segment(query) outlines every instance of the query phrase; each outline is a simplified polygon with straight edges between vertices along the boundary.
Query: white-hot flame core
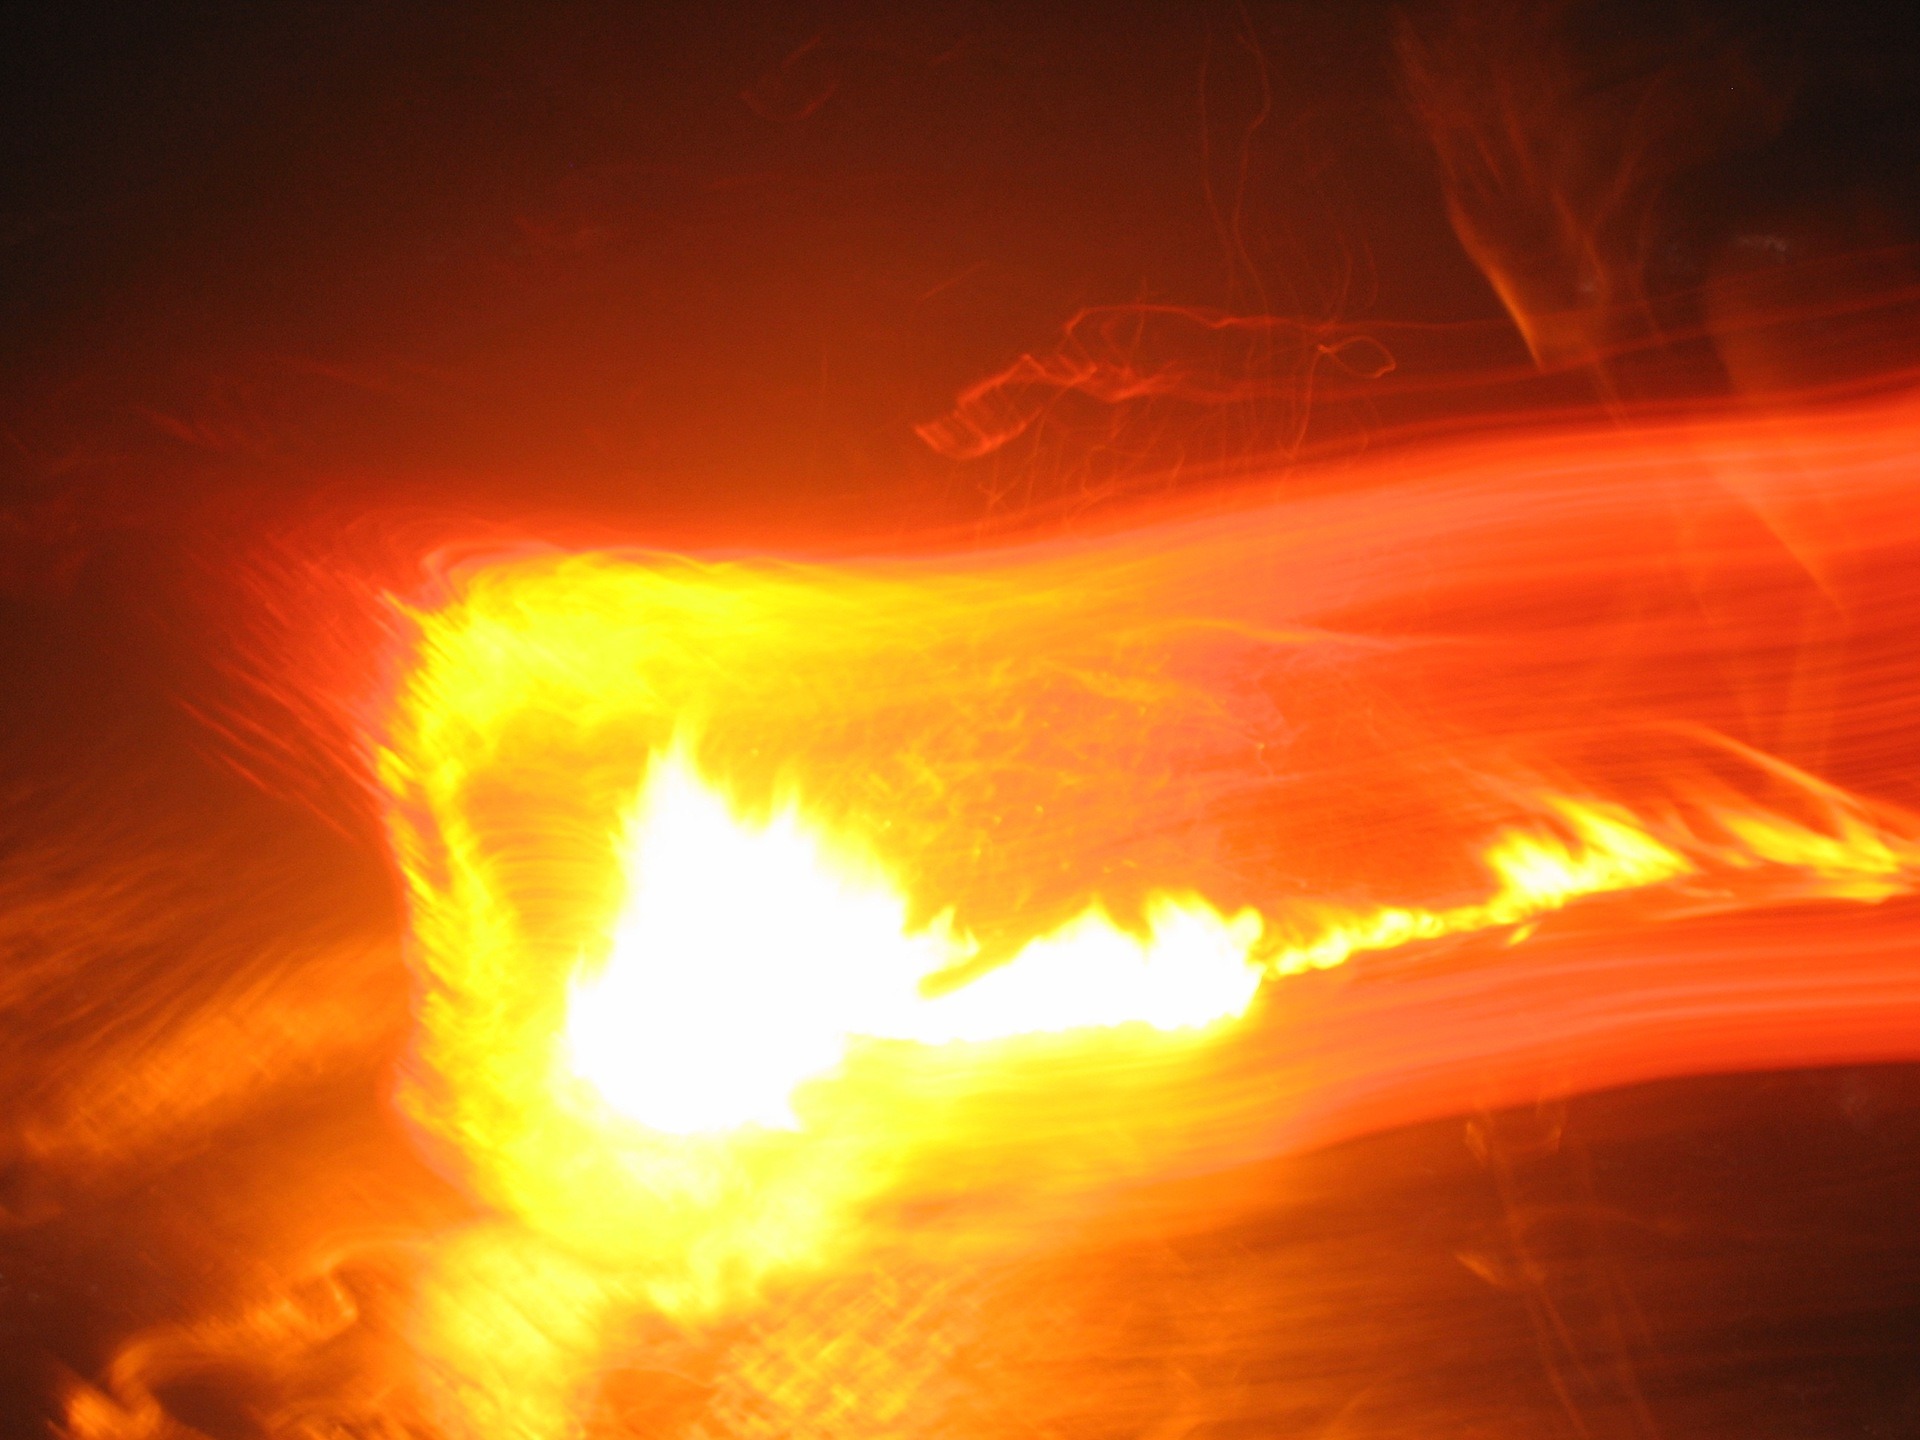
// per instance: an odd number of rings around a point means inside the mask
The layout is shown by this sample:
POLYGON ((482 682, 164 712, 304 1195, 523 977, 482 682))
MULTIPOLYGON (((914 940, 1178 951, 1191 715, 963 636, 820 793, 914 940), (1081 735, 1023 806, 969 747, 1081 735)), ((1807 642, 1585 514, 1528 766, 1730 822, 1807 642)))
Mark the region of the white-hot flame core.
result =
POLYGON ((909 902, 878 863, 849 846, 833 846, 791 806, 758 825, 741 820, 683 756, 673 752, 654 764, 626 834, 623 858, 628 893, 603 969, 574 986, 564 1041, 571 1067, 613 1107, 648 1128, 680 1135, 741 1127, 799 1128, 791 1102, 796 1086, 838 1069, 854 1036, 940 1044, 1139 1023, 1165 1031, 1201 1027, 1242 1014, 1262 980, 1251 955, 1263 925, 1251 909, 1226 918, 1198 899, 1155 898, 1145 938, 1127 933, 1095 907, 970 983, 937 997, 922 994, 923 979, 967 960, 975 947, 942 919, 918 930, 909 927, 909 902))
MULTIPOLYGON (((566 1060, 615 1109, 650 1129, 680 1135, 747 1127, 799 1129, 792 1097, 804 1082, 836 1072, 856 1037, 941 1045, 1138 1024, 1162 1031, 1201 1029, 1243 1014, 1264 978, 1341 965, 1352 955, 1457 934, 1521 927, 1587 896, 1661 885, 1696 873, 1700 864, 1606 802, 1547 798, 1559 832, 1540 826, 1505 831, 1484 854, 1497 888, 1484 900, 1443 908, 1304 909, 1287 943, 1262 945, 1266 922, 1251 908, 1228 917, 1195 896, 1152 895, 1143 936, 1120 928, 1097 904, 966 984, 930 997, 923 982, 968 962, 977 947, 945 917, 912 929, 904 890, 873 855, 813 824, 792 804, 763 822, 744 821, 677 750, 655 763, 627 829, 622 858, 627 897, 601 970, 575 984, 564 1039, 566 1060)), ((1772 863, 1813 877, 1813 892, 1877 900, 1904 887, 1910 856, 1842 810, 1830 836, 1776 817, 1725 814, 1722 822, 1738 844, 1688 841, 1712 862, 1736 868, 1772 863)))

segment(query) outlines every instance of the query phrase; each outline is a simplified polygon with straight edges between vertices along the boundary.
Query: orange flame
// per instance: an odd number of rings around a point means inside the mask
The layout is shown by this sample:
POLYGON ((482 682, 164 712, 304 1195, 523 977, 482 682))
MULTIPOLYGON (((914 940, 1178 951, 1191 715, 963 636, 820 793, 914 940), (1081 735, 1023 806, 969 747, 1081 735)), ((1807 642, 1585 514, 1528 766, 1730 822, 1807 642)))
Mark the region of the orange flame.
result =
MULTIPOLYGON (((1168 518, 1135 530, 994 552, 810 565, 620 553, 516 553, 469 566, 409 618, 413 645, 378 732, 377 768, 408 897, 417 1025, 403 1108, 482 1213, 438 1209, 420 1246, 284 1304, 158 1333, 73 1401, 70 1428, 101 1440, 170 1433, 167 1395, 204 1363, 283 1354, 291 1415, 349 1334, 371 1356, 351 1412, 409 1413, 443 1434, 554 1436, 635 1428, 600 1411, 655 1404, 649 1347, 677 1335, 715 1344, 871 1275, 959 1275, 1095 1215, 1144 1216, 1154 1202, 1120 1194, 1142 1178, 1208 1172, 1200 1207, 1234 1163, 1365 1129, 1690 1070, 1912 1054, 1912 904, 1840 915, 1915 891, 1920 825, 1904 808, 1844 787, 1892 777, 1889 717, 1909 688, 1911 402, 1858 416, 1501 441, 1422 457, 1387 488, 1168 518), (1855 646, 1836 696, 1835 635, 1855 646)), ((886 1374, 847 1380, 797 1321, 731 1402, 841 1415, 840 1385, 882 1429, 933 1371, 884 1337, 857 1341, 886 1374)))
MULTIPOLYGON (((1627 928, 1674 920, 1679 968, 1645 1025, 1696 1025, 1687 965, 1777 1015, 1783 959, 1731 979, 1761 932, 1722 928, 1761 908, 1906 896, 1920 873, 1920 824, 1705 723, 1723 689, 1765 715, 1774 678, 1698 683, 1699 657, 1758 666, 1780 615, 1870 582, 1903 537, 1905 410, 1880 425, 1678 431, 1534 450, 1516 440, 1461 453, 1394 491, 1192 516, 1125 533, 982 554, 811 565, 607 552, 527 552, 467 566, 434 604, 408 612, 415 644, 378 750, 422 995, 405 1108, 499 1217, 442 1248, 422 1285, 422 1355, 468 1428, 559 1434, 640 1312, 692 1322, 736 1312, 770 1287, 933 1238, 916 1216, 964 1199, 969 1233, 1035 1224, 1113 1183, 1471 1103, 1475 1078, 1516 1066, 1501 1095, 1535 1086, 1557 1035, 1581 1084, 1727 1060, 1711 1043, 1668 1056, 1616 1037, 1621 1009, 1598 982, 1627 928), (1838 529, 1802 493, 1797 446, 1864 527, 1838 529), (1343 991, 1303 978, 1386 952, 1343 991), (1663 549, 1637 543, 1667 506, 1687 517, 1663 549), (1608 554, 1589 566, 1568 545, 1569 519, 1608 554), (1527 1004, 1543 1007, 1539 1037, 1511 1033, 1527 1004), (1528 467, 1544 454, 1564 468, 1547 486, 1528 467)), ((1880 931, 1860 932, 1862 982, 1880 987, 1889 950, 1880 931)), ((1633 984, 1654 985, 1660 951, 1640 946, 1633 984)), ((1824 706, 1817 675, 1793 674, 1794 695, 1824 706)))
POLYGON ((747 1124, 797 1130, 791 1092, 804 1080, 837 1070, 853 1036, 944 1044, 1139 1022, 1159 1030, 1199 1027, 1243 1013, 1259 981, 1249 955, 1262 926, 1251 910, 1227 920, 1206 904, 1157 897, 1144 941, 1117 928, 1097 907, 1028 946, 1011 963, 957 989, 925 996, 924 983, 977 957, 978 944, 952 930, 950 910, 919 931, 909 928, 907 899, 876 861, 809 829, 797 808, 786 808, 762 826, 743 824, 677 753, 655 764, 627 835, 623 866, 629 893, 604 970, 572 990, 566 1036, 573 1067, 619 1110, 651 1129, 676 1134, 722 1131, 747 1124))
MULTIPOLYGON (((1146 562, 1121 542, 1100 553, 1048 550, 953 565, 790 567, 600 554, 519 557, 469 571, 449 604, 415 615, 420 644, 381 761, 413 907, 414 949, 427 985, 410 1113, 458 1150, 480 1193, 564 1246, 628 1273, 657 1306, 705 1312, 742 1300, 770 1276, 827 1264, 864 1235, 862 1215, 924 1157, 1005 1146, 968 1098, 1025 1086, 1109 1086, 1115 1064, 1161 1075, 1229 1041, 1265 981, 1340 965, 1356 954, 1494 930, 1518 942, 1544 917, 1604 893, 1658 894, 1670 914, 1808 896, 1872 900, 1909 888, 1916 845, 1853 802, 1778 762, 1749 758, 1829 812, 1814 826, 1698 779, 1687 799, 1651 810, 1500 779, 1522 816, 1482 833, 1480 894, 1437 904, 1313 897, 1286 881, 1286 855, 1245 849, 1283 819, 1268 809, 1233 855, 1166 835, 1165 813, 1220 805, 1205 783, 1225 744, 1260 747, 1220 677, 1228 664, 1340 643, 1220 607, 1169 619, 1165 602, 1221 545, 1206 531, 1146 562)), ((1102 1167, 1063 1143, 1040 1168, 1102 1167)))

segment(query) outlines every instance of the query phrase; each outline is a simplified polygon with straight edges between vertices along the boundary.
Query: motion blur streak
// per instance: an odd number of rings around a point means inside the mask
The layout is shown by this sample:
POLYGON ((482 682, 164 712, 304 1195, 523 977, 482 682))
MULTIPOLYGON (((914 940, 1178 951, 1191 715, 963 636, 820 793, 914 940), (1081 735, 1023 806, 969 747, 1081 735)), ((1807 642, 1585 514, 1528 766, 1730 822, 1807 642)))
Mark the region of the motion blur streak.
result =
MULTIPOLYGON (((1388 452, 1329 492, 1140 516, 1125 528, 1004 548, 828 562, 533 548, 465 560, 403 605, 408 659, 371 744, 408 893, 419 1029, 401 1101, 427 1143, 493 1215, 431 1242, 405 1334, 418 1363, 411 1400, 454 1433, 543 1436, 624 1426, 608 1387, 662 1340, 821 1304, 798 1363, 734 1370, 674 1424, 752 1434, 942 1428, 977 1403, 939 1362, 977 1322, 941 1282, 1059 1226, 1122 1213, 1128 1187, 1414 1120, 1675 1073, 1920 1055, 1920 985, 1911 966, 1920 839, 1909 770, 1920 539, 1913 456, 1920 406, 1906 397, 1798 413, 1529 432, 1437 450, 1388 452), (905 1288, 868 1334, 833 1286, 859 1273, 905 1288)), ((86 1436, 142 1433, 133 1411, 93 1397, 73 1421, 86 1436)), ((1221 1185, 1177 1223, 1235 1201, 1221 1185)))

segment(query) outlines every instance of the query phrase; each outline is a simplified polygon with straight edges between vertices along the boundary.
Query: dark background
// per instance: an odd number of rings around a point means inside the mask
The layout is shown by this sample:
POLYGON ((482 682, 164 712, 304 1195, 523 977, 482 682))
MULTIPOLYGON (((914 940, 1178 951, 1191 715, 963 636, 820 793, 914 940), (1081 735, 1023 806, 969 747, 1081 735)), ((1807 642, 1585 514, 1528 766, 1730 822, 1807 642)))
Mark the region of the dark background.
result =
POLYGON ((434 471, 600 506, 859 511, 907 493, 947 515, 970 515, 993 482, 940 462, 912 431, 1024 351, 1047 353, 1080 308, 1140 302, 1271 313, 1315 322, 1494 320, 1499 305, 1449 234, 1430 154, 1399 98, 1385 6, 1026 7, 985 5, 736 7, 351 5, 28 7, 10 12, 1 360, 14 484, 28 494, 138 464, 119 489, 151 488, 153 469, 246 470, 243 486, 304 485, 377 471, 389 492, 434 471))

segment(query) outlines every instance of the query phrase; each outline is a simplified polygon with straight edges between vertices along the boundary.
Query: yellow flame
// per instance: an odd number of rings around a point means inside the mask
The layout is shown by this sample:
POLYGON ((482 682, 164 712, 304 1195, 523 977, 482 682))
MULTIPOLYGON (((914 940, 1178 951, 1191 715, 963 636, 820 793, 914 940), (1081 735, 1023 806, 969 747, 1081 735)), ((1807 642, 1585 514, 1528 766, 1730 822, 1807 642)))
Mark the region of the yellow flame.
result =
POLYGON ((1747 866, 1765 864, 1801 870, 1821 881, 1820 893, 1835 897, 1874 902, 1908 890, 1915 857, 1913 844, 1875 831, 1853 814, 1842 812, 1832 817, 1837 834, 1828 834, 1774 815, 1722 810, 1716 817, 1737 841, 1740 848, 1730 860, 1747 866))
POLYGON ((1319 913, 1320 931, 1282 949, 1270 963, 1279 974, 1292 974, 1339 965, 1358 952, 1390 949, 1418 941, 1525 925, 1583 898, 1661 884, 1694 872, 1696 864, 1640 827, 1623 807, 1551 796, 1544 803, 1579 840, 1574 846, 1549 832, 1509 829, 1487 848, 1484 862, 1501 884, 1488 900, 1441 910, 1387 906, 1354 914, 1319 913))
POLYGON ((798 1129, 791 1096, 801 1081, 835 1071, 854 1036, 938 1044, 1141 1022, 1158 1030, 1201 1027, 1243 1013, 1261 979, 1249 958, 1263 926, 1251 909, 1228 919, 1203 902, 1156 896, 1144 939, 1124 932, 1096 907, 970 984, 929 998, 926 981, 974 957, 979 947, 952 929, 949 914, 914 930, 902 889, 872 858, 811 828, 792 804, 761 825, 744 822, 678 749, 655 764, 627 832, 623 856, 629 896, 603 970, 573 987, 565 1036, 572 1067, 620 1111, 652 1129, 673 1134, 722 1131, 743 1125, 798 1129))
POLYGON ((1765 757, 1746 757, 1817 820, 1806 825, 1700 783, 1658 813, 1539 789, 1519 802, 1535 818, 1482 835, 1483 888, 1435 905, 1306 898, 1260 878, 1289 875, 1277 840, 1242 872, 1232 852, 1208 852, 1219 794, 1278 807, 1259 759, 1264 690, 1239 717, 1217 673, 1298 637, 1167 619, 1162 598, 1129 569, 836 570, 567 555, 477 569, 448 606, 415 615, 420 637, 379 757, 422 982, 417 1060, 403 1095, 411 1116, 463 1158, 480 1197, 669 1310, 708 1311, 742 1300, 768 1277, 829 1263, 864 1236, 862 1215, 904 1175, 1013 1144, 1008 1096, 1090 1092, 1117 1097, 1086 1126, 1056 1125, 1062 1153, 1020 1153, 1066 1172, 1120 1132, 1174 1137, 1181 1117, 1153 1118, 1152 1084, 1224 1039, 1267 984, 1370 952, 1485 931, 1520 939, 1542 918, 1599 894, 1667 889, 1678 910, 1827 896, 1869 900, 1912 888, 1920 844, 1872 808, 1765 757))
POLYGON ((1157 1030, 1199 1029, 1245 1014, 1264 973, 1288 974, 1340 964, 1354 953, 1529 922, 1583 897, 1663 883, 1694 870, 1693 863, 1640 828, 1618 807, 1558 798, 1549 802, 1578 843, 1544 833, 1508 831, 1489 848, 1485 860, 1501 886, 1485 901, 1442 910, 1391 907, 1326 919, 1318 933, 1260 955, 1265 923, 1251 908, 1227 917, 1199 897, 1151 896, 1144 937, 1119 928, 1097 904, 966 985, 929 996, 926 982, 973 959, 979 946, 952 926, 950 911, 914 929, 903 889, 874 856, 810 823, 795 801, 757 825, 737 815, 679 747, 656 762, 626 828, 622 857, 627 896, 602 967, 572 986, 564 1042, 571 1069, 617 1110, 652 1130, 675 1135, 722 1132, 743 1126, 798 1130, 793 1094, 804 1081, 836 1073, 856 1037, 945 1045, 1140 1023, 1157 1030))

